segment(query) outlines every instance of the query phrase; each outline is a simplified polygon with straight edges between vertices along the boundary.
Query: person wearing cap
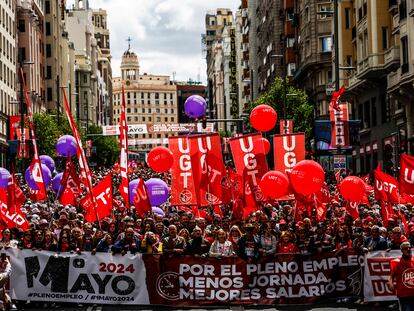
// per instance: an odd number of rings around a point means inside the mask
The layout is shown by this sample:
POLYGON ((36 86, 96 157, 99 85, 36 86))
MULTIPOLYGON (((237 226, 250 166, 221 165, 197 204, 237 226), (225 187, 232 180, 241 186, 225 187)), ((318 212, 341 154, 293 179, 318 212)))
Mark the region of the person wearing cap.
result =
POLYGON ((411 251, 411 246, 409 242, 402 242, 400 247, 402 254, 400 258, 397 258, 391 261, 391 272, 388 283, 390 289, 396 291, 396 295, 398 299, 400 307, 400 311, 410 311, 414 310, 414 256, 411 251))
POLYGON ((245 234, 238 240, 237 254, 239 257, 245 260, 249 263, 253 262, 253 261, 258 259, 259 255, 259 250, 261 246, 260 241, 256 238, 254 234, 255 227, 252 223, 248 223, 244 226, 245 234))

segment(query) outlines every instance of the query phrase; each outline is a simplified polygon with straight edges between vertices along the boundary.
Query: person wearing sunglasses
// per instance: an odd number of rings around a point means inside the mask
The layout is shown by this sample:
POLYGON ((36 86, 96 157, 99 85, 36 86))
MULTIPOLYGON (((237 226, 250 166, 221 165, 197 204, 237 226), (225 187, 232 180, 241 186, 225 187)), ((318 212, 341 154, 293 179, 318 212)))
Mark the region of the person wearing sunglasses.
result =
POLYGON ((400 311, 410 311, 414 310, 414 256, 411 250, 411 246, 409 242, 403 242, 400 246, 402 257, 391 260, 391 272, 388 283, 390 289, 396 291, 396 295, 399 301, 400 311))

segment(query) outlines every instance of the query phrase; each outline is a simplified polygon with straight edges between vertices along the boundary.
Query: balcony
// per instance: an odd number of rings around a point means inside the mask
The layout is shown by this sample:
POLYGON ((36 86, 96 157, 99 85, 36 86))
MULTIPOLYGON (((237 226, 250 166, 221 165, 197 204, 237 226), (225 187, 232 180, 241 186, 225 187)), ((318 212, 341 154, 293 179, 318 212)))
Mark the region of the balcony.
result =
POLYGON ((245 51, 244 50, 242 59, 248 61, 249 59, 249 51, 245 51))
POLYGON ((401 72, 399 68, 397 71, 390 73, 387 77, 387 82, 388 90, 398 87, 399 84, 401 79, 401 72))
POLYGON ((242 78, 245 79, 249 79, 250 77, 250 70, 248 69, 243 69, 243 73, 242 78))
POLYGON ((390 72, 395 71, 400 65, 400 47, 398 46, 394 46, 385 51, 384 56, 384 68, 390 72))
POLYGON ((388 10, 391 14, 395 14, 398 13, 398 0, 389 0, 389 3, 388 10))
POLYGON ((382 54, 371 54, 363 60, 358 63, 357 70, 357 75, 359 79, 366 79, 377 78, 382 76, 387 73, 384 67, 384 55, 382 54))
POLYGON ((285 62, 288 63, 294 63, 295 61, 295 56, 293 47, 292 47, 285 49, 285 62))

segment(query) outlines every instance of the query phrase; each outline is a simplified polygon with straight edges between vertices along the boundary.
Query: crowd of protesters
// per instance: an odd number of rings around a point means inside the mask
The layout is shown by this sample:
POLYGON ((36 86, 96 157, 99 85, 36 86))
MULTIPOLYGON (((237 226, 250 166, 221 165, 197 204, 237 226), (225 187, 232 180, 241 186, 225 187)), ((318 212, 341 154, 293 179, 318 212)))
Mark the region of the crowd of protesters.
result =
MULTIPOLYGON (((17 228, 4 228, 1 233, 0 247, 38 250, 58 252, 89 252, 93 253, 102 252, 123 255, 131 253, 207 256, 217 258, 238 256, 250 263, 264 256, 275 256, 282 253, 296 253, 304 255, 339 252, 344 249, 353 249, 360 252, 367 252, 379 250, 400 249, 401 243, 407 242, 414 247, 414 207, 410 204, 394 206, 395 214, 390 216, 385 227, 380 211, 380 207, 372 195, 369 197, 370 205, 359 205, 359 219, 354 219, 348 215, 343 201, 332 201, 327 207, 326 221, 318 222, 314 212, 296 221, 293 216, 294 201, 277 201, 263 205, 261 209, 251 214, 245 219, 234 219, 231 205, 222 206, 220 215, 211 208, 206 208, 206 214, 200 218, 188 208, 171 206, 167 203, 162 206, 164 214, 150 213, 142 217, 136 214, 133 207, 129 210, 123 209, 121 197, 117 191, 120 180, 117 170, 113 173, 114 199, 114 207, 113 214, 95 223, 85 221, 83 210, 74 206, 64 206, 57 202, 32 202, 28 199, 22 209, 31 225, 30 229, 22 231, 17 228)), ((141 176, 145 179, 153 177, 165 178, 169 183, 169 176, 156 174, 144 165, 138 164, 130 172, 131 179, 141 176)), ((111 170, 101 168, 94 171, 93 179, 95 183, 104 178, 111 170)), ((332 194, 335 190, 335 182, 327 177, 332 194)), ((28 190, 20 179, 20 184, 24 192, 28 190)))

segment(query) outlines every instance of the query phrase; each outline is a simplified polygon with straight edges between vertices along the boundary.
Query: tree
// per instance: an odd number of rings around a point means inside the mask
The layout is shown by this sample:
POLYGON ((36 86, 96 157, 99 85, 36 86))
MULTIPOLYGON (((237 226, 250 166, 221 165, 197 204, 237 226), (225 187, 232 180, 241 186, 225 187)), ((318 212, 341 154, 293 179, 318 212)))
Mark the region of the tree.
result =
POLYGON ((57 155, 55 147, 57 141, 59 137, 63 135, 60 128, 58 126, 56 120, 52 115, 45 113, 37 113, 33 115, 36 139, 40 155, 48 155, 52 157, 56 157, 57 155))
POLYGON ((99 134, 102 134, 102 128, 94 125, 89 125, 89 134, 97 134, 96 136, 92 136, 88 137, 92 140, 92 146, 96 147, 96 154, 93 156, 98 166, 102 165, 106 166, 110 166, 114 164, 115 160, 119 158, 120 152, 120 145, 117 137, 111 136, 99 136, 99 134))
MULTIPOLYGON (((304 132, 308 144, 312 134, 314 115, 314 107, 309 103, 307 94, 302 90, 297 89, 290 85, 288 85, 288 81, 286 79, 286 94, 290 94, 286 98, 286 113, 287 119, 293 119, 294 131, 297 132, 304 132)), ((284 82, 282 78, 277 77, 274 82, 269 91, 263 94, 254 101, 247 104, 245 111, 250 114, 251 110, 255 107, 262 104, 266 104, 273 107, 276 111, 279 119, 283 119, 284 82)), ((269 134, 274 134, 277 132, 275 127, 269 134)), ((250 123, 245 124, 251 127, 250 123)))

